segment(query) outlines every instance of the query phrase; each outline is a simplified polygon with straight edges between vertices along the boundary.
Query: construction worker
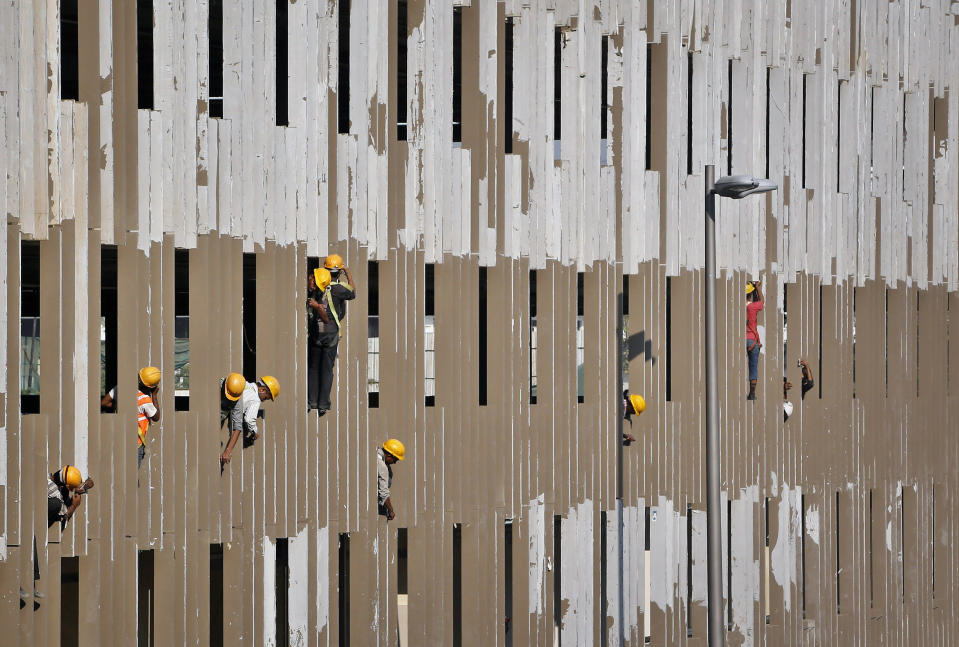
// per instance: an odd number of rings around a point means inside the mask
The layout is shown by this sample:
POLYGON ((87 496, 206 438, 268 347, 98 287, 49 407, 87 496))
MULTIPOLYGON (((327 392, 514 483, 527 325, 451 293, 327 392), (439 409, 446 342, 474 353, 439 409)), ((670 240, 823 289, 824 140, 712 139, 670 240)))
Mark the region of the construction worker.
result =
POLYGON ((746 289, 746 349, 748 358, 749 374, 749 392, 746 400, 756 400, 756 385, 758 378, 758 366, 761 344, 757 327, 757 316, 759 311, 763 310, 764 302, 761 286, 761 281, 747 282, 746 289))
POLYGON ((145 446, 146 434, 151 422, 160 422, 160 406, 158 394, 158 389, 161 378, 161 371, 157 368, 150 365, 141 369, 138 373, 137 409, 138 417, 137 421, 138 427, 138 469, 145 456, 146 450, 145 446))
POLYGON ((95 486, 92 479, 88 478, 84 481, 80 471, 77 467, 70 465, 64 465, 61 469, 48 475, 48 527, 59 521, 62 529, 73 515, 81 503, 81 495, 85 494, 95 486))
MULTIPOLYGON (((645 411, 646 405, 644 398, 636 394, 630 394, 628 389, 623 391, 624 420, 628 420, 632 426, 632 415, 638 416, 645 411)), ((633 436, 623 431, 623 444, 628 446, 637 439, 633 436)))
POLYGON ((322 298, 317 305, 321 306, 330 320, 320 322, 319 342, 318 395, 317 409, 320 416, 324 415, 331 407, 330 394, 339 338, 342 334, 342 325, 346 315, 346 302, 355 298, 355 289, 349 268, 344 265, 343 260, 338 254, 332 254, 326 258, 323 268, 318 268, 314 272, 314 280, 319 288, 325 280, 324 270, 330 274, 330 282, 323 292, 322 298))
POLYGON ((387 521, 394 519, 395 515, 391 501, 390 489, 392 481, 392 465, 398 461, 404 460, 405 450, 403 443, 396 439, 388 439, 381 447, 376 450, 377 470, 377 482, 378 514, 387 517, 387 521))
POLYGON ((801 398, 804 399, 807 392, 812 389, 815 385, 809 365, 807 361, 803 359, 798 360, 798 365, 801 369, 802 373, 801 378, 801 398))
POLYGON ((308 292, 307 297, 308 357, 308 409, 318 409, 321 358, 322 354, 321 333, 331 321, 330 317, 325 308, 321 303, 325 291, 332 280, 330 272, 324 268, 317 268, 308 273, 307 284, 308 292))
POLYGON ((241 433, 244 432, 251 443, 258 439, 256 421, 261 402, 268 400, 275 401, 280 391, 278 380, 272 376, 263 376, 255 382, 247 382, 243 376, 238 373, 231 373, 221 381, 221 424, 228 417, 230 421, 231 437, 220 458, 221 467, 230 462, 233 449, 241 433), (227 403, 232 403, 232 407, 224 403, 224 398, 227 403))

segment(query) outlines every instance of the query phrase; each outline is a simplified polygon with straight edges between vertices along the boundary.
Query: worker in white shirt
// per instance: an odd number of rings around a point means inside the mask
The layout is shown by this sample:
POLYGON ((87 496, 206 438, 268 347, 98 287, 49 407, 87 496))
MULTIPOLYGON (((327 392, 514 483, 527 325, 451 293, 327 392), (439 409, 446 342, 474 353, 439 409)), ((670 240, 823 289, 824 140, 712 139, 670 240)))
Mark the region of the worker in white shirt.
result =
POLYGON ((388 521, 394 519, 395 515, 391 500, 390 489, 392 481, 392 465, 399 461, 404 460, 405 450, 403 443, 396 439, 388 439, 381 447, 376 450, 377 470, 377 486, 378 514, 386 516, 388 521))
POLYGON ((221 405, 221 421, 229 416, 231 437, 220 458, 221 467, 230 462, 233 449, 243 431, 254 441, 258 438, 256 420, 261 402, 268 400, 275 401, 280 391, 278 380, 272 376, 263 376, 255 382, 247 382, 239 373, 231 373, 221 381, 222 388, 221 405), (228 402, 234 402, 233 408, 225 410, 223 398, 228 402))

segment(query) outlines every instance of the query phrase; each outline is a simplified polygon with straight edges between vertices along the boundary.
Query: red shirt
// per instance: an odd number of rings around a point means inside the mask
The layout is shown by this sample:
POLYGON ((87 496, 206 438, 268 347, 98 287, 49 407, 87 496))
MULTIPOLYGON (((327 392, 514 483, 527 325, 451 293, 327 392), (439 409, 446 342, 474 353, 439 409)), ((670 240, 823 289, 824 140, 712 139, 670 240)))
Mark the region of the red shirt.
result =
POLYGON ((746 311, 746 339, 752 339, 758 342, 760 341, 756 322, 758 312, 763 309, 764 301, 754 301, 747 304, 746 311))

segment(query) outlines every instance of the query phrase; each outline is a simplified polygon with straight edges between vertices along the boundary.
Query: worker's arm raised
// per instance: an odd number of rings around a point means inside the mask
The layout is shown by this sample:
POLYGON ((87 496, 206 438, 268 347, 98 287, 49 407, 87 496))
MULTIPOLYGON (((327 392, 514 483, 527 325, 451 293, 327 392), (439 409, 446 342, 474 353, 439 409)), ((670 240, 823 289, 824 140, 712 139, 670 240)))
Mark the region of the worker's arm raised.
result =
POLYGON ((355 285, 352 278, 351 273, 347 265, 343 265, 343 272, 345 273, 349 287, 351 291, 355 291, 355 285))
POLYGON ((754 283, 758 302, 764 302, 764 296, 761 289, 761 285, 762 281, 757 279, 754 283))

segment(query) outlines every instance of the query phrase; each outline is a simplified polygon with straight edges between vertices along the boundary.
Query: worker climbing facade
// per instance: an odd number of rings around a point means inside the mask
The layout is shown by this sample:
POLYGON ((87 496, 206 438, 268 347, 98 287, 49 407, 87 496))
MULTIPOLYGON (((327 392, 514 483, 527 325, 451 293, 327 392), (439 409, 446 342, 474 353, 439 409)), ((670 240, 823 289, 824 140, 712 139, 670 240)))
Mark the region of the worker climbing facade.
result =
POLYGON ((330 392, 332 387, 334 366, 336 361, 339 340, 342 335, 346 314, 346 302, 356 297, 355 287, 350 271, 338 254, 332 254, 326 258, 323 268, 318 268, 314 272, 314 279, 317 286, 322 292, 322 299, 313 307, 320 316, 317 349, 317 408, 320 416, 324 415, 331 407, 330 392))
POLYGON ((221 467, 231 462, 232 452, 241 434, 245 434, 247 441, 251 444, 259 438, 256 422, 261 403, 267 400, 274 401, 281 390, 278 380, 272 376, 262 376, 255 382, 247 382, 241 374, 233 372, 220 381, 221 417, 221 424, 228 419, 230 423, 230 438, 219 459, 221 467))
POLYGON ((405 459, 405 446, 401 441, 391 438, 376 450, 377 472, 377 489, 378 515, 386 516, 387 521, 394 520, 395 514, 391 500, 392 470, 392 465, 405 459))
POLYGON ((325 307, 321 302, 324 294, 332 279, 330 272, 325 268, 317 268, 308 273, 307 286, 307 324, 308 380, 307 397, 309 410, 317 409, 320 389, 320 375, 321 361, 323 354, 323 333, 325 326, 332 321, 325 307))
POLYGON ((756 400, 756 386, 758 378, 758 367, 761 345, 757 325, 757 314, 763 310, 764 304, 763 295, 761 289, 761 281, 757 281, 748 282, 746 286, 746 350, 748 359, 749 375, 749 389, 747 400, 756 400))
POLYGON ((77 467, 70 465, 64 465, 61 469, 49 474, 47 486, 48 498, 48 527, 60 522, 62 529, 72 517, 82 502, 81 495, 86 494, 94 485, 93 479, 88 478, 84 481, 81 472, 77 467))
POLYGON ((161 378, 161 371, 157 368, 150 365, 141 369, 138 373, 137 407, 138 441, 137 466, 141 465, 146 453, 146 442, 147 432, 151 423, 160 421, 159 385, 161 378))

